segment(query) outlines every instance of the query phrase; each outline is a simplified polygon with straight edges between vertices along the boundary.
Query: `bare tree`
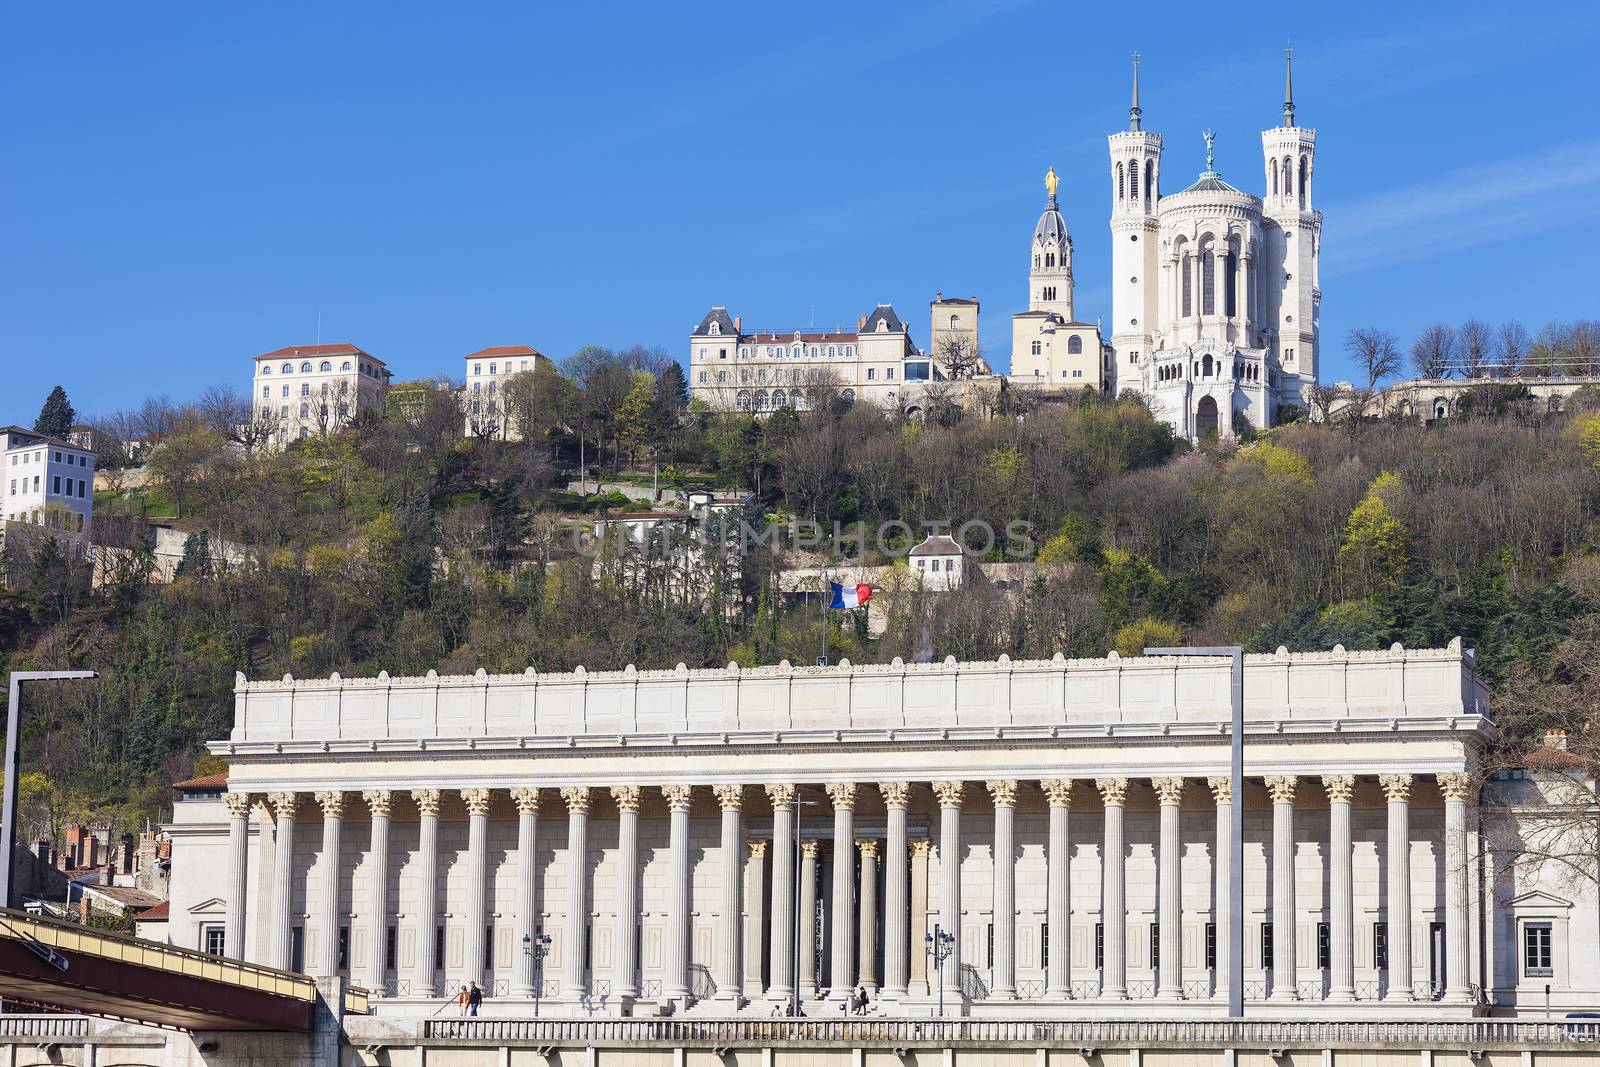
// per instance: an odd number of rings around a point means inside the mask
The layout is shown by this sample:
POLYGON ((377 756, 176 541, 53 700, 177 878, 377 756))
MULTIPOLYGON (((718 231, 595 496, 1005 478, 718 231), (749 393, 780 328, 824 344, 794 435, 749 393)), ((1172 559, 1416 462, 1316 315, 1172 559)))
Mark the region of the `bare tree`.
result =
POLYGON ((960 381, 974 376, 985 363, 980 344, 974 336, 961 333, 950 333, 941 336, 936 346, 935 359, 949 381, 960 381))
POLYGON ((795 406, 810 410, 822 410, 832 407, 843 398, 844 380, 833 367, 822 366, 805 368, 795 371, 792 383, 792 395, 804 404, 797 402, 795 406))
POLYGON ((1511 320, 1502 324, 1497 331, 1497 358, 1502 374, 1507 376, 1514 375, 1520 371, 1529 352, 1530 340, 1526 327, 1519 321, 1511 320))
POLYGON ((1591 376, 1600 373, 1600 322, 1593 320, 1577 320, 1568 330, 1566 359, 1569 372, 1580 375, 1591 376))
POLYGON ((1548 375, 1562 373, 1568 341, 1568 328, 1564 323, 1550 322, 1541 328, 1530 344, 1526 363, 1536 373, 1548 375))
POLYGON ((1425 328, 1412 345, 1411 354, 1414 369, 1419 377, 1425 379, 1438 379, 1446 377, 1455 361, 1457 348, 1455 330, 1447 324, 1437 323, 1425 328))
POLYGON ((1488 373, 1492 357, 1494 336, 1492 328, 1481 320, 1469 319, 1460 326, 1457 336, 1459 354, 1469 377, 1481 377, 1488 373))
POLYGON ((1336 418, 1359 418, 1361 412, 1355 405, 1351 390, 1339 385, 1318 382, 1309 388, 1307 395, 1312 421, 1331 424, 1336 418))
POLYGON ((149 439, 148 443, 154 445, 159 443, 176 430, 180 415, 179 411, 168 396, 164 394, 146 398, 140 406, 135 416, 138 434, 149 439))
MULTIPOLYGON (((1346 351, 1363 372, 1363 383, 1348 399, 1352 418, 1359 418, 1367 414, 1380 382, 1394 374, 1399 369, 1401 357, 1397 339, 1391 332, 1374 327, 1352 329, 1346 337, 1344 345, 1346 351)), ((1338 398, 1326 397, 1328 402, 1338 398)))

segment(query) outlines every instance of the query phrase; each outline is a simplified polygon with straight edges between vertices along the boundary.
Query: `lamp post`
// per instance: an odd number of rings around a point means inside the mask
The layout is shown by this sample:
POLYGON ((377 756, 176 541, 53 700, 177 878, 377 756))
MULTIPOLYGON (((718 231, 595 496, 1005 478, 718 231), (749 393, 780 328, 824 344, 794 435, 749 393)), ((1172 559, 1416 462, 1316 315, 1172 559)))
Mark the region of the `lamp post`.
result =
POLYGON ((950 932, 943 930, 939 924, 935 924, 933 932, 925 935, 926 949, 934 964, 934 972, 939 988, 939 1013, 941 1020, 944 1016, 944 990, 945 984, 942 972, 943 965, 955 951, 956 936, 950 932))
POLYGON ((1225 657, 1231 660, 1230 702, 1231 706, 1231 749, 1230 774, 1232 803, 1230 833, 1230 889, 1231 911, 1229 927, 1229 987, 1228 1008, 1229 1018, 1243 1018, 1244 939, 1243 934, 1244 896, 1243 870, 1244 782, 1243 648, 1238 646, 1181 646, 1177 647, 1145 647, 1145 656, 1208 657, 1225 657))
POLYGON ((7 715, 3 802, 3 813, 0 817, 0 906, 12 906, 12 873, 18 802, 20 707, 23 683, 50 681, 94 679, 98 673, 91 671, 18 671, 10 673, 7 715))
POLYGON ((542 990, 542 962, 547 955, 551 944, 551 937, 544 933, 541 928, 536 934, 531 936, 526 934, 521 938, 524 953, 530 955, 533 961, 534 1011, 535 1017, 539 1017, 540 1001, 542 990))

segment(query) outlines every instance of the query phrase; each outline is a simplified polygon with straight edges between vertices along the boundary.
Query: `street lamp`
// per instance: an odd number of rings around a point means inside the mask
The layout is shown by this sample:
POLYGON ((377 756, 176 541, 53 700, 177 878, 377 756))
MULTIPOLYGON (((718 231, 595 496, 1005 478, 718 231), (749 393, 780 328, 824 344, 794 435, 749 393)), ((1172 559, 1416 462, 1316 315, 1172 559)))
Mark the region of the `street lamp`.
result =
POLYGON ((521 938, 524 953, 532 957, 532 967, 534 991, 534 1016, 539 1017, 540 998, 542 990, 542 962, 547 955, 551 944, 551 937, 544 933, 541 928, 536 935, 531 936, 526 934, 521 938))
POLYGON ((942 969, 945 962, 954 954, 956 947, 956 936, 936 923, 933 932, 925 935, 926 949, 934 964, 934 972, 939 988, 939 1013, 941 1020, 944 1016, 944 993, 945 983, 942 969))
POLYGON ((1229 930, 1229 988, 1228 1007, 1229 1017, 1236 1019, 1243 1017, 1244 938, 1243 933, 1244 891, 1243 871, 1244 779, 1243 651, 1240 646, 1181 646, 1177 647, 1145 647, 1145 656, 1225 657, 1231 660, 1230 700, 1231 704, 1231 751, 1230 784, 1232 799, 1230 837, 1230 889, 1231 911, 1229 930))
POLYGON ((3 812, 0 816, 0 906, 12 906, 12 872, 19 791, 18 782, 20 765, 18 749, 22 684, 28 682, 93 679, 99 676, 94 671, 18 671, 10 673, 7 717, 4 773, 3 812))

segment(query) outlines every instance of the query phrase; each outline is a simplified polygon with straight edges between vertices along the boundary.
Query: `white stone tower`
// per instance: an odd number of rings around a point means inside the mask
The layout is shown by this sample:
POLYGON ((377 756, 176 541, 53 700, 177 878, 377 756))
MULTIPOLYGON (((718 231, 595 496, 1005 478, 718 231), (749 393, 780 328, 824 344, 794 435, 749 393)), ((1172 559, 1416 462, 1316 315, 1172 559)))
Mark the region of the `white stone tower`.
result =
POLYGON ((1266 342, 1281 369, 1282 383, 1278 392, 1279 402, 1307 404, 1307 391, 1316 383, 1319 370, 1320 298, 1319 263, 1322 217, 1313 202, 1316 130, 1297 126, 1292 91, 1292 49, 1286 49, 1285 99, 1282 124, 1262 132, 1265 173, 1264 215, 1266 244, 1263 269, 1277 274, 1276 283, 1264 285, 1268 305, 1262 319, 1267 328, 1266 342))
POLYGON ((1133 53, 1133 85, 1128 130, 1109 135, 1113 213, 1111 217, 1112 245, 1112 302, 1111 343, 1115 351, 1114 384, 1118 389, 1138 385, 1141 363, 1158 344, 1159 274, 1159 228, 1157 216, 1159 198, 1162 145, 1160 134, 1143 131, 1139 98, 1139 53, 1133 53))
POLYGON ((1051 166, 1046 175, 1047 203, 1036 225, 1030 245, 1031 265, 1029 279, 1029 310, 1057 313, 1066 321, 1073 321, 1072 241, 1064 219, 1058 208, 1057 193, 1059 179, 1051 166))

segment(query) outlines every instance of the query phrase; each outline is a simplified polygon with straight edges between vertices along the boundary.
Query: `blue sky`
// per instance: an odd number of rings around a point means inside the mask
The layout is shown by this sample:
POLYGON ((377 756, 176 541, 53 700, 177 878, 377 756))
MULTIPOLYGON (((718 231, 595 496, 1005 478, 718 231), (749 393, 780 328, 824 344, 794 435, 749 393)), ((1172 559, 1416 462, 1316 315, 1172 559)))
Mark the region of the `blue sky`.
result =
POLYGON ((212 383, 247 385, 252 354, 316 337, 355 342, 387 360, 399 378, 461 371, 461 355, 488 344, 529 343, 558 358, 585 343, 663 345, 682 358, 687 332, 712 303, 761 328, 849 323, 878 302, 893 302, 925 346, 933 291, 980 297, 985 345, 1005 364, 1011 313, 1026 304, 1026 242, 1043 201, 1042 172, 1054 164, 1073 235, 1079 317, 1109 315, 1106 135, 1126 124, 1129 51, 1142 50, 1145 127, 1164 134, 1167 190, 1203 168, 1202 129, 1216 129, 1219 170, 1246 190, 1262 186, 1259 132, 1281 116, 1282 46, 1293 39, 1299 121, 1319 130, 1318 197, 1324 216, 1323 378, 1347 373, 1339 342, 1352 326, 1379 324, 1408 339, 1430 320, 1594 317, 1593 241, 1600 215, 1600 91, 1592 70, 1600 19, 1592 4, 1078 4, 937 2, 908 4, 551 5, 522 3, 20 4, 7 11, 0 180, 0 422, 31 421, 50 386, 61 380, 84 413, 131 405, 152 391, 187 400, 212 383))

